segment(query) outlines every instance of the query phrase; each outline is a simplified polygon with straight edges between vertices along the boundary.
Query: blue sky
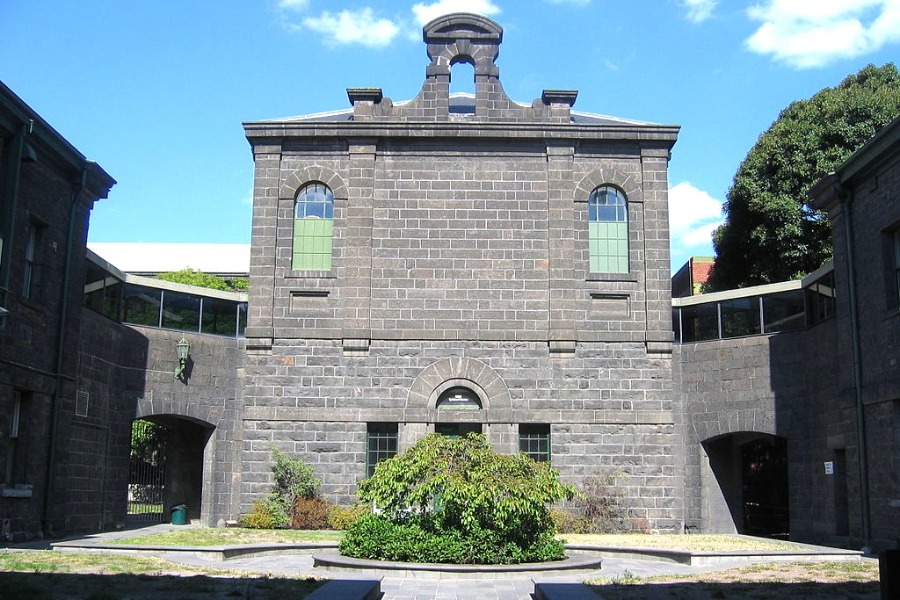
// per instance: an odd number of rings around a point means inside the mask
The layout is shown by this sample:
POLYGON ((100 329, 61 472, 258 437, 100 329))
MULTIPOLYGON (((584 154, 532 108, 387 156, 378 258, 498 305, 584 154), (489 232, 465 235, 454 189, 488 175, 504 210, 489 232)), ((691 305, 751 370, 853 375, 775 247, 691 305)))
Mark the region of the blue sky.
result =
POLYGON ((870 63, 880 65, 897 59, 900 42, 900 0, 447 0, 416 2, 400 0, 130 0, 3 0, 0 6, 0 78, 81 151, 119 180, 108 199, 98 202, 92 214, 90 241, 249 243, 253 163, 241 122, 348 108, 346 87, 379 87, 396 102, 417 94, 428 62, 421 38, 422 24, 443 13, 465 11, 487 15, 505 28, 498 64, 503 85, 512 99, 529 103, 545 89, 578 89, 575 110, 683 126, 669 166, 674 269, 692 255, 712 254, 709 232, 721 219, 720 204, 739 164, 757 138, 791 101, 806 98, 870 63))

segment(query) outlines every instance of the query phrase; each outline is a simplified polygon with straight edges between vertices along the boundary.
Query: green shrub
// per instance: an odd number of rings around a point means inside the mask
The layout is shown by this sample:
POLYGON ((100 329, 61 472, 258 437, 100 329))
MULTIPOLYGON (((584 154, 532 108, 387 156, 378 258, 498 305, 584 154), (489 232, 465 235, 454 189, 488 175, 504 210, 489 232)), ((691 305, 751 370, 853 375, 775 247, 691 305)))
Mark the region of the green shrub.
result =
POLYGON ((559 474, 546 463, 535 462, 523 454, 501 455, 495 452, 481 434, 470 434, 462 439, 436 435, 428 436, 403 453, 378 464, 374 476, 359 483, 359 497, 363 502, 372 503, 380 509, 380 514, 359 518, 347 531, 340 549, 350 556, 426 562, 479 563, 492 564, 555 559, 564 557, 562 544, 554 540, 555 527, 548 508, 549 503, 574 497, 576 490, 559 482, 559 474))
POLYGON ((624 532, 634 530, 628 509, 624 504, 624 493, 622 487, 617 485, 617 481, 624 474, 619 471, 613 472, 601 472, 584 480, 581 487, 582 495, 576 503, 583 517, 589 524, 589 531, 597 533, 609 533, 624 532))
POLYGON ((369 512, 368 508, 361 506, 351 506, 347 507, 343 506, 333 505, 328 508, 327 522, 330 529, 339 530, 345 530, 363 515, 369 512))
POLYGON ((467 532, 451 529, 441 529, 439 520, 432 514, 410 516, 401 522, 393 522, 383 516, 368 513, 362 516, 347 530, 340 543, 340 552, 346 556, 394 561, 462 564, 508 564, 557 560, 565 557, 564 545, 549 533, 539 537, 529 548, 523 548, 511 541, 504 539, 498 532, 481 529, 467 532))
MULTIPOLYGON (((254 505, 252 514, 243 516, 241 521, 255 523, 247 527, 266 528, 287 528, 296 520, 293 508, 299 498, 310 499, 316 498, 321 483, 317 477, 313 468, 301 460, 291 457, 288 453, 272 448, 273 462, 272 470, 275 481, 275 486, 264 499, 257 501, 254 505)), ((313 528, 320 529, 325 528, 326 518, 323 511, 321 518, 315 522, 324 524, 313 528)))
POLYGON ((550 515, 554 522, 557 532, 562 534, 571 533, 581 534, 591 532, 591 523, 586 519, 570 510, 559 508, 550 509, 550 515))
POLYGON ((317 530, 328 528, 328 521, 327 517, 329 506, 325 501, 318 498, 310 498, 300 497, 295 500, 290 512, 291 518, 290 525, 292 529, 317 530))
POLYGON ((317 496, 321 483, 312 467, 301 460, 292 457, 287 453, 274 448, 272 452, 274 459, 272 469, 277 490, 290 499, 289 506, 298 498, 313 498, 317 496))
POLYGON ((243 527, 259 529, 267 529, 286 528, 290 522, 287 514, 279 502, 270 497, 265 498, 254 502, 253 507, 250 513, 242 516, 241 520, 243 527))

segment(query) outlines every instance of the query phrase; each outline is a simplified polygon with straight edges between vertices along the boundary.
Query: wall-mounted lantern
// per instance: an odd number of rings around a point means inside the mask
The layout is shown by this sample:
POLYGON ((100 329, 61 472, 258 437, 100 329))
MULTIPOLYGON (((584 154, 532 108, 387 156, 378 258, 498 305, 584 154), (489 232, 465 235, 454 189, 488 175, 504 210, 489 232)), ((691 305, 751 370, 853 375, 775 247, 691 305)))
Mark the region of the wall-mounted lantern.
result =
POLYGON ((175 379, 184 381, 185 372, 189 358, 190 344, 183 335, 180 341, 176 345, 176 352, 178 360, 178 365, 175 371, 175 379))

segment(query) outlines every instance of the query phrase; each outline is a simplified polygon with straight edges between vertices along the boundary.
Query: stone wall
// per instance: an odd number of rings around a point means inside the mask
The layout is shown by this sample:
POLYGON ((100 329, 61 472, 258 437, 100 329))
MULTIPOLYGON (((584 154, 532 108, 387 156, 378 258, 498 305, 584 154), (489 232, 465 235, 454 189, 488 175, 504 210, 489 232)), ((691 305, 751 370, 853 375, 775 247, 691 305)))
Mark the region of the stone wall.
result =
POLYGON ((299 343, 277 342, 270 354, 248 356, 247 389, 245 395, 242 512, 272 487, 270 447, 277 447, 310 462, 324 482, 323 493, 331 502, 352 503, 356 483, 366 475, 366 423, 398 422, 401 450, 433 428, 436 422, 478 422, 490 441, 501 451, 518 451, 518 424, 525 423, 550 424, 552 463, 567 481, 577 483, 590 475, 620 473, 631 516, 656 529, 677 530, 680 526, 681 479, 675 471, 675 456, 679 440, 673 423, 676 406, 666 382, 671 361, 648 357, 642 344, 579 345, 571 356, 551 356, 546 343, 506 342, 377 341, 361 356, 347 356, 338 341, 307 341, 299 343), (450 383, 464 382, 479 392, 484 410, 465 413, 435 410, 436 395, 450 383))
MULTIPOLYGON (((683 399, 685 426, 685 487, 687 491, 685 516, 687 525, 709 531, 734 532, 735 526, 727 512, 725 492, 713 476, 704 444, 730 434, 759 433, 779 436, 788 439, 790 453, 795 444, 802 444, 791 428, 791 417, 798 402, 802 402, 805 396, 802 345, 804 333, 800 332, 701 342, 676 346, 673 358, 675 390, 683 399)), ((791 493, 796 487, 791 480, 791 493)))
POLYGON ((166 504, 188 503, 190 519, 200 519, 204 524, 214 525, 221 519, 235 519, 238 515, 237 505, 241 479, 240 458, 242 430, 240 426, 243 408, 244 340, 220 336, 141 327, 132 328, 146 338, 148 345, 146 366, 143 375, 145 383, 142 393, 137 399, 135 417, 150 419, 166 426, 171 430, 173 451, 191 455, 179 457, 181 468, 175 465, 172 472, 178 474, 179 479, 166 484, 172 494, 166 504), (183 334, 191 346, 186 382, 175 380, 174 373, 177 362, 175 346, 183 334))

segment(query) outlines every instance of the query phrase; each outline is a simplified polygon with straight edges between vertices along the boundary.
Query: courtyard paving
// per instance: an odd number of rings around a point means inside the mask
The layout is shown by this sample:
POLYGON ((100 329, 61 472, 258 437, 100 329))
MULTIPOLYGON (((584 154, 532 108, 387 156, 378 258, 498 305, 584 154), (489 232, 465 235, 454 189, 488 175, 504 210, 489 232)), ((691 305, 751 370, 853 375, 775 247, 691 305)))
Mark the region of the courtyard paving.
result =
MULTIPOLYGON (((695 574, 751 564, 749 560, 735 560, 704 567, 690 566, 664 561, 614 557, 604 557, 601 570, 566 572, 547 571, 523 573, 480 574, 476 577, 428 572, 364 570, 357 572, 326 571, 313 566, 313 554, 322 554, 322 550, 304 554, 272 554, 234 558, 222 561, 213 554, 154 550, 146 552, 174 563, 220 569, 233 569, 252 573, 320 577, 335 579, 381 579, 382 600, 466 599, 491 600, 532 600, 535 582, 558 583, 578 583, 590 578, 603 577, 611 579, 625 576, 648 577, 658 575, 695 574)), ((104 546, 113 539, 137 535, 135 530, 96 534, 56 544, 55 549, 71 551, 90 551, 92 547, 104 546)), ((180 527, 166 524, 140 528, 140 535, 167 532, 180 527)))

